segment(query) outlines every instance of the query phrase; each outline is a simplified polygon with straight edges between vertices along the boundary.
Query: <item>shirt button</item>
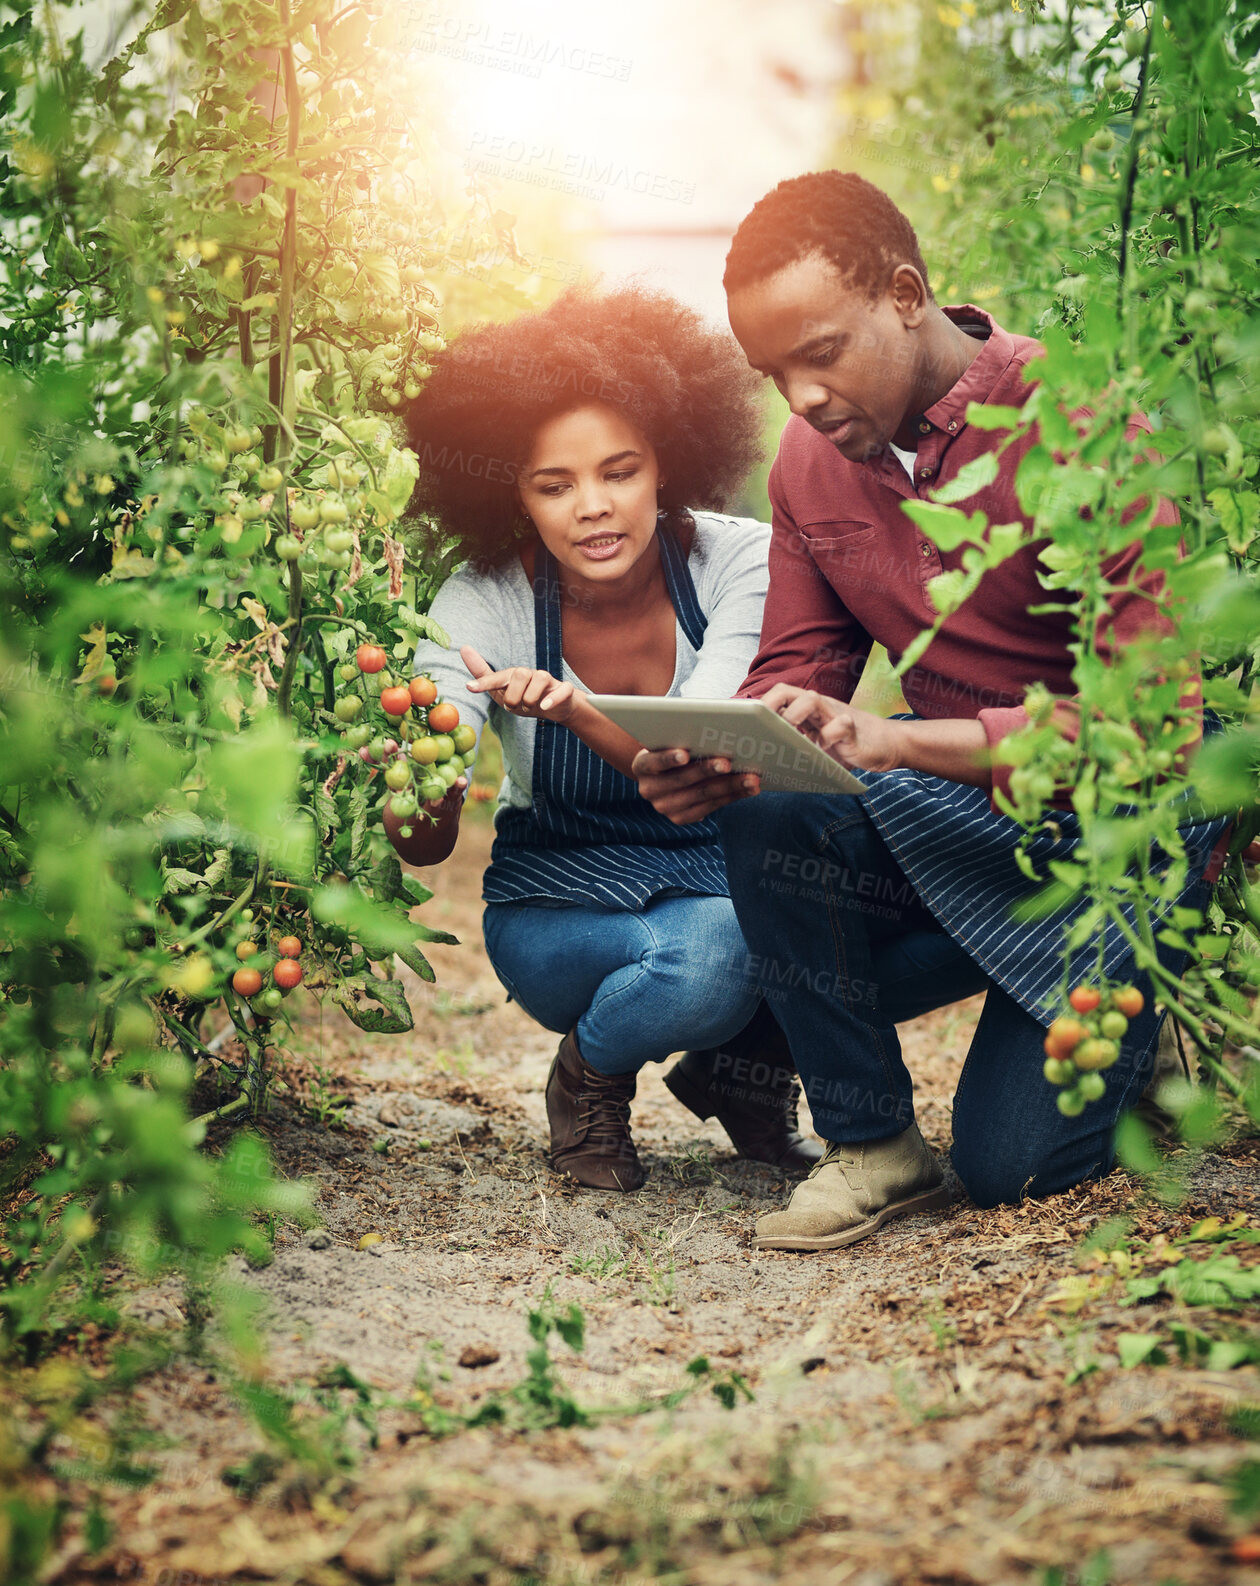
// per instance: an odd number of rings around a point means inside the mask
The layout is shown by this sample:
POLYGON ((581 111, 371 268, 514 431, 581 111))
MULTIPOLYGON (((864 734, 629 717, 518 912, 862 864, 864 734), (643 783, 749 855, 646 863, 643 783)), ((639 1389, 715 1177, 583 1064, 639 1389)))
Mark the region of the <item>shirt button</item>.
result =
POLYGON ((921 421, 918 427, 920 433, 925 435, 931 432, 931 425, 926 421, 921 421))
POLYGON ((919 470, 919 477, 922 479, 926 479, 931 478, 933 470, 929 467, 924 467, 919 470))
POLYGON ((958 424, 956 420, 949 420, 947 427, 951 433, 956 431, 958 427, 958 424))
POLYGON ((925 558, 931 557, 933 548, 929 542, 923 542, 920 547, 921 555, 925 558))

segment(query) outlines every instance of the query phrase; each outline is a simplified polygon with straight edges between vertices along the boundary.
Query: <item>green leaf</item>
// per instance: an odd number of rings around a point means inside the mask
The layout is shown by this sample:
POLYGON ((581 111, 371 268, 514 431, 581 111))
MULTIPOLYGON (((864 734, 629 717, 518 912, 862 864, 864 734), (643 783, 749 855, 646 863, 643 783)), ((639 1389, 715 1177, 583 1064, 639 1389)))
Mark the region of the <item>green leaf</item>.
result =
POLYGON ((970 402, 966 410, 965 421, 971 427, 987 431, 1016 429, 1021 423, 1022 417, 1020 409, 1007 405, 970 402))
POLYGON ((904 512, 940 550, 948 553, 968 542, 979 544, 983 542, 988 520, 983 513, 965 514, 955 507, 922 501, 904 500, 901 505, 904 512))
POLYGON ((932 498, 936 503, 949 504, 968 499, 993 483, 997 476, 999 468, 999 460, 996 452, 986 451, 962 466, 954 477, 932 492, 932 498))
POLYGON ((1161 1346, 1161 1342, 1156 1334, 1144 1334, 1122 1333, 1116 1339, 1121 1368, 1132 1369, 1143 1364, 1162 1365, 1168 1363, 1168 1356, 1161 1346))

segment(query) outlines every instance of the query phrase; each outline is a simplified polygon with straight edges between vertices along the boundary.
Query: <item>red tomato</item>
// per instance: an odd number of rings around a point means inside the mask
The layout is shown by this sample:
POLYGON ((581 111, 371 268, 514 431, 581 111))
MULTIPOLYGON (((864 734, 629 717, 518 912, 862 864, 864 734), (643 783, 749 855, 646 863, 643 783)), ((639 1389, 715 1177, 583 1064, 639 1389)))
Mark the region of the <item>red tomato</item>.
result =
POLYGON ((237 993, 244 997, 251 997, 257 994, 262 988, 262 977, 259 971, 253 968, 241 968, 236 971, 232 978, 232 984, 237 993))
POLYGON ((459 713, 456 707, 447 700, 433 706, 428 713, 428 722, 430 731, 436 734, 449 734, 459 723, 459 713))
POLYGON ((274 981, 277 986, 286 991, 292 989, 302 982, 303 972, 300 966, 293 957, 286 957, 279 960, 275 965, 272 972, 274 981))
POLYGON ((437 689, 435 684, 427 677, 418 676, 411 679, 409 685, 412 700, 415 705, 421 707, 426 707, 432 704, 437 698, 437 689))
POLYGON ((356 660, 360 670, 365 673, 377 673, 383 670, 386 664, 386 654, 383 648, 374 645, 364 644, 358 647, 356 653, 356 660))
POLYGON ((1090 1034, 1086 1027, 1079 1020, 1064 1016, 1055 1019, 1049 1027, 1045 1041, 1045 1049, 1050 1056, 1061 1059, 1070 1057, 1076 1046, 1090 1034))
POLYGON ((301 940, 295 936, 290 936, 281 937, 277 945, 277 950, 282 957, 292 959, 298 958, 302 950, 301 940))
POLYGON ((400 717, 408 712, 412 704, 412 697, 409 689, 402 686, 395 686, 382 691, 380 698, 381 707, 390 715, 400 717))
POLYGON ((1113 1007, 1127 1018, 1131 1020, 1140 1014, 1144 1005, 1143 994, 1135 987, 1127 984, 1113 992, 1111 999, 1113 1007))
POLYGON ((1077 986, 1069 995, 1069 1002, 1074 1011, 1081 1014, 1086 1014, 1095 1010, 1101 1002, 1101 994, 1096 987, 1077 986))

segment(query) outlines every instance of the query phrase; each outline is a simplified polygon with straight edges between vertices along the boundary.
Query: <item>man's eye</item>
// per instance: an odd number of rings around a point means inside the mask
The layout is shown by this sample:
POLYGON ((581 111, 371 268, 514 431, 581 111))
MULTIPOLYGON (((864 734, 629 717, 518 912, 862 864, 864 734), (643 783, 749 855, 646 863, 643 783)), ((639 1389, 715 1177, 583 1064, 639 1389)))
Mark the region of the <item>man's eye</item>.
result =
POLYGON ((812 367, 823 368, 829 366, 835 359, 837 352, 837 346, 833 343, 817 350, 809 355, 808 361, 812 367))

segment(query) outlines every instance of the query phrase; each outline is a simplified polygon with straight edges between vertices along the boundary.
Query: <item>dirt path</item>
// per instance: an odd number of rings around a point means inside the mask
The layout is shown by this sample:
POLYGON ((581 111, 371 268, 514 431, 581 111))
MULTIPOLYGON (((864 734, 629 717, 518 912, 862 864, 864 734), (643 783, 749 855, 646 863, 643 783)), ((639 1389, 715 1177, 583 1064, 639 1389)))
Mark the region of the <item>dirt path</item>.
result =
MULTIPOLYGON (((676 1408, 527 1433, 489 1426, 433 1440, 416 1403, 383 1411, 375 1450, 351 1422, 341 1440, 359 1450, 356 1468, 299 1489, 282 1472, 247 1502, 221 1476, 264 1446, 208 1370, 186 1366, 143 1389, 146 1407, 171 1438, 155 1485, 113 1503, 117 1541, 91 1571, 72 1565, 63 1577, 186 1580, 545 1582, 550 1586, 659 1578, 730 1585, 788 1578, 846 1586, 1037 1581, 1054 1565, 1073 1583, 1098 1549, 1109 1550, 1112 1582, 1260 1582, 1260 1572, 1232 1560, 1220 1476, 1249 1451, 1229 1430, 1231 1412, 1258 1394, 1254 1369, 1117 1368, 1116 1336, 1152 1325, 1099 1292, 1076 1314, 1050 1297, 1064 1279, 1103 1289, 1116 1264, 1073 1254, 1088 1230, 1139 1203, 1125 1175, 1044 1202, 980 1213, 964 1201, 943 1214, 905 1220, 852 1249, 821 1258, 751 1251, 752 1220, 784 1197, 775 1171, 736 1160, 719 1129, 700 1125, 666 1093, 656 1069, 642 1078, 634 1128, 652 1175, 644 1192, 626 1197, 571 1190, 546 1165, 542 1086, 556 1040, 506 1003, 480 946, 478 892, 490 828, 469 824, 422 917, 461 936, 463 946, 433 948, 437 987, 409 981, 416 1034, 376 1040, 307 1004, 286 1083, 264 1125, 282 1169, 314 1178, 328 1239, 281 1227, 272 1266, 238 1276, 269 1303, 271 1381, 297 1392, 338 1361, 385 1395, 407 1400, 423 1364, 437 1405, 468 1413, 526 1376, 527 1314, 551 1287, 557 1306, 580 1305, 587 1327, 582 1354, 552 1338, 556 1367, 579 1407, 647 1402, 685 1386, 694 1357, 743 1376, 756 1399, 726 1410, 705 1386, 676 1408), (309 1109, 334 1107, 348 1097, 343 1128, 322 1128, 309 1109)), ((978 1007, 972 1002, 933 1016, 904 1031, 925 1135, 940 1150, 949 1142, 949 1101, 978 1007)), ((1132 1241, 1182 1232, 1201 1216, 1256 1211, 1255 1147, 1237 1144, 1199 1166, 1190 1200, 1175 1211, 1140 1210, 1132 1241)), ((177 1288, 138 1294, 134 1308, 155 1326, 182 1313, 177 1288)))

